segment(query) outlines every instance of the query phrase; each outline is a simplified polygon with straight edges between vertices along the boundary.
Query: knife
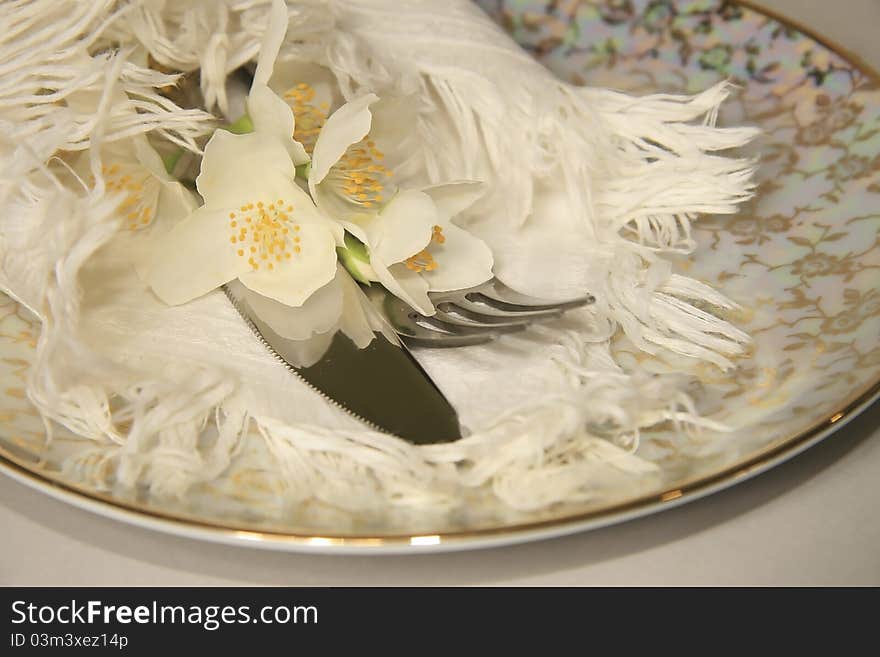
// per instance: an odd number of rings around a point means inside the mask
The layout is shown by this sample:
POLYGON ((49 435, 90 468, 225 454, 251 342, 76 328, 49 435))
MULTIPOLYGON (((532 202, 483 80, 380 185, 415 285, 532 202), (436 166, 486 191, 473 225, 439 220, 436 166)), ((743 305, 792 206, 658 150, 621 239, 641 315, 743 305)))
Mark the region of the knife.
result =
POLYGON ((364 348, 360 348, 340 330, 331 337, 317 338, 326 342, 315 345, 324 352, 314 363, 313 358, 303 359, 303 341, 290 340, 279 335, 253 312, 244 296, 236 293, 228 284, 223 289, 233 306, 268 350, 292 372, 327 400, 375 429, 395 435, 414 444, 431 444, 456 441, 462 437, 457 412, 405 346, 394 337, 393 331, 375 331, 373 340, 364 348))

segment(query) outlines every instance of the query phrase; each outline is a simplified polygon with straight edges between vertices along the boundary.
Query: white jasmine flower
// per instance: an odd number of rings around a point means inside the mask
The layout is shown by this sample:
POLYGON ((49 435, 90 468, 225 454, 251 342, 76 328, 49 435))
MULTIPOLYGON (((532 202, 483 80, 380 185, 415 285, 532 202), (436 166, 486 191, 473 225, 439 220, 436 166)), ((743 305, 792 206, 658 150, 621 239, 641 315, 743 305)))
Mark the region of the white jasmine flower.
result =
POLYGON ((362 282, 377 281, 423 314, 432 315, 435 309, 427 293, 476 286, 492 277, 493 254, 483 242, 452 223, 452 217, 470 206, 482 193, 480 185, 461 183, 421 190, 399 188, 388 162, 403 163, 415 123, 413 99, 381 99, 369 93, 342 105, 331 114, 330 109, 340 98, 331 72, 319 66, 293 62, 279 68, 275 76, 275 62, 283 40, 287 17, 282 3, 275 3, 269 28, 263 42, 247 107, 255 131, 275 135, 284 142, 295 164, 300 165, 311 157, 307 175, 309 192, 318 208, 366 246, 366 260, 341 239, 337 241, 344 264, 362 282), (280 96, 269 88, 282 89, 280 96))
POLYGON ((234 279, 253 291, 288 306, 300 307, 315 292, 334 279, 336 272, 336 227, 318 212, 311 200, 294 182, 295 166, 283 142, 273 135, 257 132, 239 136, 219 129, 207 144, 196 185, 205 203, 167 232, 157 237, 152 249, 152 262, 146 273, 147 281, 159 297, 169 304, 182 304, 234 279))
MULTIPOLYGON (((107 195, 117 195, 120 200, 117 213, 121 220, 123 228, 133 231, 139 231, 152 225, 159 217, 163 221, 175 222, 193 210, 197 206, 194 197, 182 184, 168 174, 161 158, 144 136, 139 135, 133 138, 114 142, 101 148, 101 174, 107 195)), ((88 157, 81 157, 75 169, 87 180, 90 187, 94 187, 97 182, 94 176, 87 172, 89 166, 88 157)))
MULTIPOLYGON (((99 149, 100 174, 94 170, 90 151, 82 152, 73 164, 73 171, 88 188, 93 188, 99 183, 95 175, 100 175, 107 195, 118 195, 120 202, 117 211, 123 227, 132 231, 140 231, 155 224, 157 220, 173 223, 188 214, 197 206, 193 194, 168 172, 164 162, 143 133, 131 137, 102 143, 99 149)), ((78 91, 66 99, 68 106, 83 114, 97 113, 102 94, 93 91, 78 91)), ((122 91, 113 94, 114 105, 125 108, 133 117, 136 113, 135 107, 122 91)))
POLYGON ((483 194, 480 183, 461 182, 421 189, 402 189, 396 185, 393 171, 386 166, 385 143, 400 149, 408 129, 399 119, 403 110, 398 103, 381 103, 375 94, 367 94, 344 105, 327 118, 315 141, 308 178, 309 189, 318 207, 336 220, 365 245, 368 263, 356 256, 346 261, 353 264, 352 273, 363 280, 375 280, 423 314, 430 315, 435 311, 427 292, 473 287, 491 278, 493 261, 491 250, 479 239, 452 223, 452 218, 467 208, 483 194), (376 121, 370 107, 375 104, 377 108, 376 121))

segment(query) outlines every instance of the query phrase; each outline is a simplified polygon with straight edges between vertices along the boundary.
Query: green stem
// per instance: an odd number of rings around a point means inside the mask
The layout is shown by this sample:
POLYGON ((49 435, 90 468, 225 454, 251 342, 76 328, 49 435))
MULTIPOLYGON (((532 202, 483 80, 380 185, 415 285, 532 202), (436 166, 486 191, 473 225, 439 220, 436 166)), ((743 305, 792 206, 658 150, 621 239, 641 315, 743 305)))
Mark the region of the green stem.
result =
POLYGON ((231 124, 229 124, 223 128, 235 134, 244 134, 253 132, 254 126, 252 121, 248 114, 244 113, 241 117, 231 124))
POLYGON ((372 268, 370 262, 369 254, 365 245, 350 233, 346 232, 344 238, 344 247, 337 247, 337 254, 341 263, 352 276, 354 279, 363 284, 370 285, 371 281, 372 268))

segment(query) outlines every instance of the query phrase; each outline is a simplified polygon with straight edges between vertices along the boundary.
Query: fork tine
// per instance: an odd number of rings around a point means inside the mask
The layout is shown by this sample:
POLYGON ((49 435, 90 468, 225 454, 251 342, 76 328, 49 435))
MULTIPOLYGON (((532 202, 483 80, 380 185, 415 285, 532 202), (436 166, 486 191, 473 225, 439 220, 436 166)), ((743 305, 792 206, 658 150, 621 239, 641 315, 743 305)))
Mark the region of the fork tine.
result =
POLYGON ((469 346, 488 343, 495 339, 495 333, 485 331, 463 335, 447 333, 434 329, 429 329, 416 325, 397 326, 398 333, 408 346, 439 348, 469 346))
POLYGON ((379 307, 394 329, 411 346, 440 347, 455 347, 482 344, 493 340, 502 333, 517 330, 521 327, 481 327, 460 325, 434 317, 425 317, 412 310, 409 305, 393 296, 377 289, 368 292, 370 297, 379 307))
POLYGON ((563 311, 553 310, 546 310, 512 313, 491 309, 482 304, 475 303, 464 300, 456 302, 442 302, 436 305, 439 316, 445 321, 458 322, 465 321, 471 326, 476 325, 487 327, 492 327, 510 325, 522 325, 530 323, 536 320, 552 319, 561 315, 563 311))
POLYGON ((525 328, 525 324, 521 323, 494 324, 483 324, 455 318, 446 313, 439 312, 433 316, 427 317, 412 312, 410 319, 418 325, 435 329, 456 335, 483 335, 490 333, 496 336, 521 330, 525 328))
POLYGON ((431 316, 424 316, 416 312, 406 303, 377 286, 365 290, 373 302, 389 321, 396 332, 411 346, 451 347, 481 344, 493 340, 501 335, 522 330, 535 321, 556 318, 567 310, 594 302, 593 296, 562 302, 546 301, 520 294, 494 279, 484 284, 467 290, 430 294, 437 312, 431 316))
POLYGON ((580 298, 564 301, 541 300, 521 293, 510 288, 497 279, 493 279, 464 294, 464 298, 469 301, 483 303, 503 312, 524 312, 544 310, 557 311, 565 311, 593 303, 595 299, 591 294, 580 298))

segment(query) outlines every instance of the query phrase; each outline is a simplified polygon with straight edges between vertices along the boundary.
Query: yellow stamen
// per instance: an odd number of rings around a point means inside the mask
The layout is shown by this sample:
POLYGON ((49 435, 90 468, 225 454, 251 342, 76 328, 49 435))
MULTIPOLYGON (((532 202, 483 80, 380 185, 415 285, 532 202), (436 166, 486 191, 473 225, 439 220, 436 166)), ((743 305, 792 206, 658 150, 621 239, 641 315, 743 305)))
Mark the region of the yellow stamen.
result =
MULTIPOLYGON (((252 214, 243 215, 244 225, 239 226, 239 219, 230 222, 230 241, 233 245, 240 242, 248 248, 236 249, 237 256, 244 258, 247 254, 247 262, 253 270, 258 270, 260 261, 267 261, 268 269, 273 270, 272 260, 279 262, 292 256, 294 244, 291 238, 290 226, 297 232, 300 226, 294 223, 291 215, 283 211, 284 199, 278 199, 277 203, 261 200, 244 204, 245 211, 253 210, 252 214)), ((297 253, 301 251, 300 245, 296 244, 297 253)), ((292 206, 288 206, 292 212, 292 206)), ((297 243, 301 240, 297 238, 297 243)))
POLYGON ((393 173, 381 163, 385 155, 378 149, 375 142, 368 137, 350 146, 332 169, 329 176, 333 184, 348 201, 357 207, 370 210, 383 202, 386 181, 393 173))
POLYGON ((327 119, 329 107, 325 102, 317 106, 313 102, 315 98, 315 90, 308 84, 303 82, 285 92, 283 96, 293 111, 295 117, 293 138, 302 144, 308 154, 312 155, 320 131, 327 119))
MULTIPOLYGON (((433 257, 427 247, 405 261, 405 265, 408 269, 417 273, 434 271, 438 268, 438 264, 433 257)), ((432 230, 432 234, 431 243, 436 243, 440 244, 444 243, 446 239, 441 226, 435 225, 432 230)))
MULTIPOLYGON (((159 188, 159 183, 148 170, 138 164, 130 163, 121 164, 116 163, 110 166, 106 165, 101 167, 101 173, 104 179, 107 191, 119 195, 121 199, 116 209, 120 216, 125 218, 129 230, 137 230, 151 222, 154 212, 154 207, 158 200, 159 188)), ((96 182, 95 178, 91 177, 88 183, 93 186, 96 182)))

